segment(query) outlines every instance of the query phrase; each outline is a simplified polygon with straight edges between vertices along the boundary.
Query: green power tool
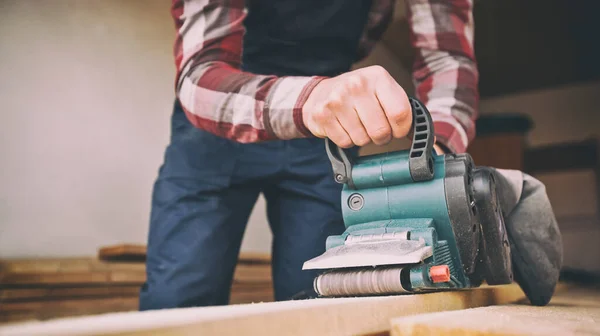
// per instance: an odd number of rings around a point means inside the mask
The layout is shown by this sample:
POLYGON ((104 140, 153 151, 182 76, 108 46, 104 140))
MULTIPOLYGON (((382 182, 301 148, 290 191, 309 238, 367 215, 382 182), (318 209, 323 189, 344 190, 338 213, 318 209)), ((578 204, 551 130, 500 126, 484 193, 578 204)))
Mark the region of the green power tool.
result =
POLYGON ((412 144, 409 150, 354 157, 327 139, 326 150, 333 167, 334 179, 343 185, 341 201, 345 231, 340 235, 327 237, 325 253, 306 262, 302 268, 322 270, 314 280, 314 289, 319 296, 329 297, 342 296, 388 295, 471 288, 480 286, 484 282, 490 285, 510 284, 513 279, 510 247, 501 208, 497 197, 494 176, 489 168, 475 166, 469 154, 455 154, 437 155, 433 147, 434 137, 433 123, 429 112, 421 102, 409 97, 413 113, 412 144))

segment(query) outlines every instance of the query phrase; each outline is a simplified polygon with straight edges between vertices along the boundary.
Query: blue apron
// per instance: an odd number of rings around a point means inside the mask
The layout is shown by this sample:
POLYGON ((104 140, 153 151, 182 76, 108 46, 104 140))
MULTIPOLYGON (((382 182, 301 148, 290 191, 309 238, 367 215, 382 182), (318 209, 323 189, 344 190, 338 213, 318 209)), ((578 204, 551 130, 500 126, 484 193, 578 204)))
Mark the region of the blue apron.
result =
MULTIPOLYGON (((288 300, 299 292, 311 288, 315 272, 301 270, 303 262, 324 252, 326 236, 340 233, 344 230, 340 206, 341 186, 334 182, 322 139, 315 138, 247 144, 240 144, 193 127, 186 118, 179 103, 175 101, 171 122, 171 136, 152 193, 147 255, 147 280, 140 292, 140 310, 228 304, 233 274, 248 219, 260 194, 266 198, 268 224, 273 235, 272 260, 275 300, 288 300)), ((244 38, 243 70, 258 74, 311 76, 316 75, 334 76, 349 70, 355 60, 360 38, 366 23, 371 1, 278 0, 274 1, 247 1, 248 15, 245 24, 247 32, 244 38)))

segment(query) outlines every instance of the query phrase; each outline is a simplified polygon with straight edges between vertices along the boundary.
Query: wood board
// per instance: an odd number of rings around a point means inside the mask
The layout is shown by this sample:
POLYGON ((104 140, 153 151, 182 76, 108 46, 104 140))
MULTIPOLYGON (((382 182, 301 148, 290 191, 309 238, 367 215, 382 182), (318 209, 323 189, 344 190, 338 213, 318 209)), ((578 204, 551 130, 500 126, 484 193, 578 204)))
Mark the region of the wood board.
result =
POLYGON ((102 260, 113 260, 144 261, 146 258, 146 253, 147 251, 146 246, 142 245, 128 244, 120 244, 116 245, 101 247, 98 251, 98 258, 102 260))
POLYGON ((444 335, 485 336, 529 335, 536 336, 600 335, 600 289, 571 288, 562 290, 553 298, 548 306, 542 307, 536 307, 514 304, 469 309, 458 312, 432 313, 415 316, 403 317, 392 320, 391 336, 444 335))
POLYGON ((486 287, 470 290, 413 295, 353 298, 320 299, 198 308, 175 309, 159 311, 117 313, 98 316, 65 319, 43 322, 36 322, 0 327, 0 335, 10 335, 162 335, 216 334, 221 335, 277 335, 283 333, 287 335, 355 335, 387 332, 390 328, 390 321, 395 317, 433 312, 447 311, 515 302, 524 298, 523 293, 517 285, 486 287))
POLYGON ((126 296, 137 296, 139 293, 139 286, 120 286, 98 287, 92 287, 87 286, 83 287, 35 287, 31 288, 27 287, 7 288, 0 289, 0 302, 4 303, 9 302, 39 300, 55 300, 67 298, 87 297, 126 296))
MULTIPOLYGON (((142 261, 146 259, 147 248, 145 245, 133 244, 115 244, 117 245, 112 245, 100 247, 98 251, 98 259, 109 261, 142 261)), ((238 263, 245 264, 271 264, 271 258, 269 254, 252 252, 244 252, 239 255, 238 263)))
MULTIPOLYGON (((62 258, 60 259, 17 259, 0 261, 0 323, 28 320, 45 320, 63 317, 131 311, 137 311, 139 291, 146 279, 145 266, 144 262, 99 260, 95 258, 62 258)), ((274 301, 270 257, 256 254, 242 254, 235 270, 229 301, 233 304, 274 301)))
MULTIPOLYGON (((70 258, 66 259, 11 260, 13 261, 0 261, 0 286, 48 284, 60 285, 95 284, 142 284, 146 279, 145 267, 144 263, 128 263, 102 261, 91 258, 70 258)), ((234 274, 234 282, 271 282, 271 264, 252 261, 242 261, 236 267, 234 274)))

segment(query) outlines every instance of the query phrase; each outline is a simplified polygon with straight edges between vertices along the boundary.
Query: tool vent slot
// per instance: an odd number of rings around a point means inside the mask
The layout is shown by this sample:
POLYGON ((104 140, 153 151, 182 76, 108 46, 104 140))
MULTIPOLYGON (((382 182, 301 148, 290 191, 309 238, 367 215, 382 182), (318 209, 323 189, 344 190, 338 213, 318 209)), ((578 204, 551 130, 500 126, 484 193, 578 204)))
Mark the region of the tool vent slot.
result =
POLYGON ((434 254, 435 256, 434 261, 435 265, 448 265, 450 270, 450 274, 456 274, 450 251, 448 245, 447 241, 441 241, 436 248, 434 254))

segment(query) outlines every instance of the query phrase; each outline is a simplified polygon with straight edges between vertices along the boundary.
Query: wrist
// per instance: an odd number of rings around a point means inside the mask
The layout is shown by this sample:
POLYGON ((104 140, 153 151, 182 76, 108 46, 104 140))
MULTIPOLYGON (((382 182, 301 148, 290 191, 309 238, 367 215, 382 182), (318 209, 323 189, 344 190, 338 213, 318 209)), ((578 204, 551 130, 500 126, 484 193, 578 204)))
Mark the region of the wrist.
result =
POLYGON ((314 76, 306 85, 302 91, 299 97, 295 108, 294 109, 294 121, 295 125, 302 134, 308 137, 314 136, 308 127, 308 117, 310 113, 308 112, 314 104, 311 98, 315 89, 323 80, 327 79, 327 77, 321 76, 314 76))

